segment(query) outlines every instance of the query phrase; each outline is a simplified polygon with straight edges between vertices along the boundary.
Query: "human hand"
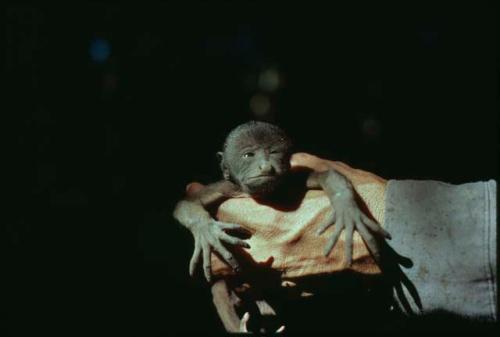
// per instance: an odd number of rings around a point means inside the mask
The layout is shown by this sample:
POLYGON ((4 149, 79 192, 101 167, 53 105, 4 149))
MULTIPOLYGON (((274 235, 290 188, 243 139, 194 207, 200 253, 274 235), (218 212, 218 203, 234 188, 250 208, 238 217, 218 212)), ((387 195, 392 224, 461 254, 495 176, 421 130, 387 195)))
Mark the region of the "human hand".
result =
MULTIPOLYGON (((250 316, 249 312, 246 312, 243 316, 240 322, 240 327, 239 332, 243 333, 247 333, 250 334, 249 330, 248 332, 247 324, 250 318, 250 316)), ((285 327, 283 324, 282 326, 278 328, 275 332, 276 334, 280 334, 284 332, 285 328, 285 327)), ((266 333, 266 331, 260 331, 260 333, 266 333)))

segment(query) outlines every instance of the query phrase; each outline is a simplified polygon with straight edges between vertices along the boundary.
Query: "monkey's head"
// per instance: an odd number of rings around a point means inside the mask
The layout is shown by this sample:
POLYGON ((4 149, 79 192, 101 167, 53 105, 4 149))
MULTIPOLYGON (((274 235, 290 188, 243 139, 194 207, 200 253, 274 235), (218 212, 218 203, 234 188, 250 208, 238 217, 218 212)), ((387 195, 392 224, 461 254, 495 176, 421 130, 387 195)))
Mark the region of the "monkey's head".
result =
POLYGON ((287 174, 290 168, 290 159, 292 148, 292 143, 283 130, 276 126, 265 122, 252 121, 241 125, 232 130, 227 137, 224 144, 223 151, 218 153, 224 178, 238 184, 244 192, 257 196, 272 193, 287 174))

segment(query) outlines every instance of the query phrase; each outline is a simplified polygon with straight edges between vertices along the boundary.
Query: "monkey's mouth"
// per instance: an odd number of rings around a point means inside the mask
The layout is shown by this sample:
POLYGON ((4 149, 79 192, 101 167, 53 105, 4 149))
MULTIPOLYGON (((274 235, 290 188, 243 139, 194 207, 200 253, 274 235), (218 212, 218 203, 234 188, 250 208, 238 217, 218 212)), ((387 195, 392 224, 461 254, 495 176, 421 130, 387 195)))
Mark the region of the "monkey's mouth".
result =
POLYGON ((278 176, 272 175, 260 175, 252 177, 246 179, 245 188, 250 194, 267 194, 271 192, 275 189, 278 184, 280 180, 278 176))
POLYGON ((252 177, 251 177, 246 180, 266 180, 275 179, 275 176, 273 175, 260 175, 252 177))

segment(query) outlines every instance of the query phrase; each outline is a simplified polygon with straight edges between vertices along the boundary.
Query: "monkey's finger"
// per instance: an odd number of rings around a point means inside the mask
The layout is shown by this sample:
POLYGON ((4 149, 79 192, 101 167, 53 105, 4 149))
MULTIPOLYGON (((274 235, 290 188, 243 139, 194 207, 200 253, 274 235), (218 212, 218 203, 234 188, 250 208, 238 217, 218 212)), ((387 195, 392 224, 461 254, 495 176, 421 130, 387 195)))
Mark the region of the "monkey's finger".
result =
POLYGON ((362 222, 371 230, 376 233, 377 233, 383 237, 387 238, 388 239, 392 239, 391 235, 378 224, 377 223, 366 216, 363 215, 362 218, 362 222))
POLYGON ((317 231, 316 230, 316 235, 318 236, 324 233, 329 227, 333 225, 333 223, 331 222, 326 222, 322 224, 321 224, 317 231))
POLYGON ((193 276, 197 265, 198 265, 199 260, 201 251, 201 248, 199 243, 196 243, 195 246, 194 252, 190 261, 189 270, 190 277, 191 276, 193 276))
POLYGON ((365 226, 362 225, 357 227, 357 229, 374 258, 377 263, 381 262, 380 261, 380 254, 378 244, 376 240, 371 233, 365 226))
POLYGON ((331 226, 335 223, 336 219, 336 213, 333 211, 330 215, 326 217, 323 223, 321 223, 317 231, 316 230, 316 235, 318 235, 318 236, 322 234, 331 226))
POLYGON ((350 267, 352 263, 353 243, 353 239, 354 225, 353 223, 349 223, 345 228, 346 232, 345 239, 345 261, 346 266, 350 267))
POLYGON ((221 244, 216 244, 214 247, 215 251, 222 256, 222 257, 234 270, 238 270, 239 269, 239 265, 238 263, 232 254, 221 244))
POLYGON ((238 224, 229 223, 221 222, 217 222, 220 228, 226 230, 243 232, 244 233, 249 233, 249 231, 240 225, 238 224))
POLYGON ((222 233, 220 237, 221 240, 225 242, 234 245, 238 245, 247 248, 251 248, 249 244, 243 240, 240 239, 235 237, 229 236, 228 234, 224 233, 222 233))
POLYGON ((207 243, 202 246, 203 254, 203 266, 205 278, 206 278, 209 283, 211 280, 211 250, 207 243))
POLYGON ((275 331, 277 332, 275 333, 280 333, 284 332, 285 328, 285 326, 283 325, 275 331))
POLYGON ((248 332, 247 325, 248 319, 249 321, 250 316, 249 312, 245 312, 245 313, 242 318, 240 322, 240 332, 248 332))
POLYGON ((328 256, 337 242, 339 238, 341 232, 344 227, 343 220, 344 219, 341 219, 336 223, 334 231, 326 247, 325 246, 324 255, 328 256))

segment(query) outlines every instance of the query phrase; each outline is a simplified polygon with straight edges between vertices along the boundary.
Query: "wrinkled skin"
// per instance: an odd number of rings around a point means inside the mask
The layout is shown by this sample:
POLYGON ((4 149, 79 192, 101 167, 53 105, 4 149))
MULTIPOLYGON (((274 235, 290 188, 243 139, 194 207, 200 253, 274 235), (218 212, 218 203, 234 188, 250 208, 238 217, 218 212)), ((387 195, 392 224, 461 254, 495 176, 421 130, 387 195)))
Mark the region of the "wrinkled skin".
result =
MULTIPOLYGON (((216 253, 236 271, 241 268, 230 250, 231 246, 249 247, 245 241, 231 234, 245 231, 240 225, 218 221, 212 218, 207 209, 215 206, 230 198, 243 195, 252 197, 256 200, 272 200, 287 183, 287 179, 297 172, 291 169, 291 142, 279 128, 265 123, 247 123, 233 130, 226 139, 223 151, 218 153, 224 180, 205 186, 194 184, 188 186, 186 198, 178 203, 174 211, 174 217, 192 232, 195 240, 195 248, 190 263, 189 272, 193 275, 199 262, 203 260, 203 268, 206 279, 211 283, 211 252, 216 253)), ((389 234, 378 224, 362 212, 356 201, 356 193, 350 181, 334 168, 330 167, 324 170, 320 169, 309 172, 304 184, 304 189, 323 189, 335 209, 318 228, 317 234, 321 236, 331 225, 335 227, 330 239, 324 249, 324 254, 328 256, 339 239, 342 230, 346 230, 344 241, 346 266, 350 266, 352 262, 354 229, 358 231, 376 261, 381 257, 377 238, 390 238, 389 234)), ((227 331, 234 332, 247 332, 248 315, 239 318, 230 297, 224 280, 220 280, 212 285, 214 303, 227 331), (220 284, 224 285, 222 292, 220 284)), ((264 301, 257 301, 260 308, 272 308, 264 301)), ((283 327, 280 327, 277 332, 281 332, 283 327)))
POLYGON ((255 196, 265 196, 273 193, 277 188, 289 172, 290 168, 290 149, 291 143, 283 133, 278 129, 274 130, 262 129, 264 130, 250 128, 241 130, 236 136, 230 135, 224 147, 224 151, 218 153, 224 178, 238 185, 242 192, 255 196))
MULTIPOLYGON (((174 217, 192 232, 195 240, 195 250, 190 262, 190 272, 192 276, 202 257, 204 273, 207 281, 211 280, 210 252, 216 252, 235 270, 239 270, 239 264, 231 252, 223 244, 249 247, 244 241, 231 235, 231 231, 245 231, 239 224, 230 224, 217 221, 211 218, 206 209, 213 205, 243 193, 256 198, 271 198, 290 174, 291 143, 282 130, 270 124, 259 122, 251 122, 240 126, 231 132, 226 140, 224 151, 218 153, 224 180, 202 188, 198 187, 191 190, 186 198, 178 203, 174 212, 174 217)), ((362 213, 355 199, 355 192, 350 182, 339 172, 331 168, 325 171, 309 173, 305 187, 309 189, 324 189, 336 210, 319 228, 318 235, 322 234, 326 229, 335 224, 335 229, 324 251, 325 255, 330 254, 344 228, 346 230, 345 249, 346 265, 351 266, 354 229, 358 231, 375 259, 378 260, 380 256, 377 240, 373 234, 381 238, 390 238, 389 234, 377 223, 362 213)))

